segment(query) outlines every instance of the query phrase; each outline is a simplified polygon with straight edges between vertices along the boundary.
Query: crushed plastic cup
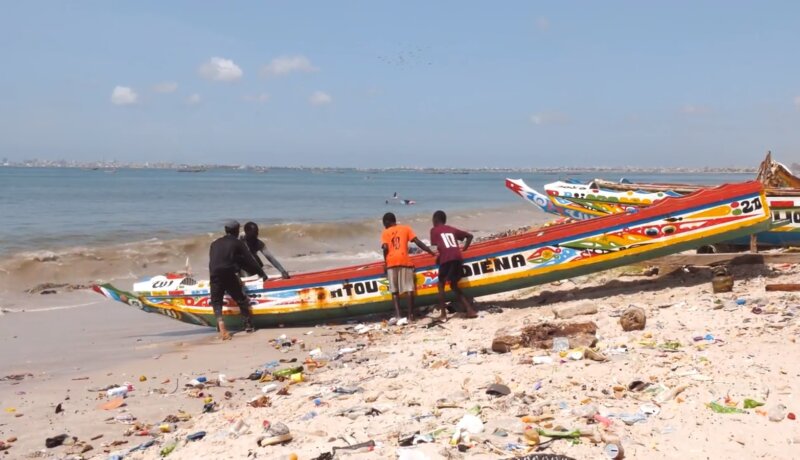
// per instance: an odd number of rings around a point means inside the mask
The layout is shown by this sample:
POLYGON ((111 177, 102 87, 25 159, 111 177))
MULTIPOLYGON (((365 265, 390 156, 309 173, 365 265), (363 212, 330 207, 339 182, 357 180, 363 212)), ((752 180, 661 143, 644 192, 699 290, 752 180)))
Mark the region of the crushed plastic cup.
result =
POLYGON ((236 438, 242 435, 247 433, 249 429, 249 425, 245 423, 243 419, 239 419, 233 424, 228 431, 229 436, 236 438))
POLYGON ((549 356, 534 356, 532 360, 532 361, 534 365, 543 364, 552 364, 553 362, 553 358, 549 356))
POLYGON ((576 360, 574 361, 582 360, 584 357, 584 352, 581 350, 575 350, 577 351, 572 351, 567 354, 567 357, 571 360, 576 360))
POLYGON ((404 317, 396 321, 396 325, 399 326, 403 326, 408 324, 408 318, 406 317, 404 317))
POLYGON ((553 339, 553 344, 552 351, 558 353, 562 352, 566 352, 569 348, 569 339, 565 337, 557 337, 553 339))
POLYGON ((478 434, 482 432, 484 428, 484 424, 480 418, 474 415, 469 414, 465 414, 458 423, 456 427, 456 431, 462 430, 472 434, 478 434))

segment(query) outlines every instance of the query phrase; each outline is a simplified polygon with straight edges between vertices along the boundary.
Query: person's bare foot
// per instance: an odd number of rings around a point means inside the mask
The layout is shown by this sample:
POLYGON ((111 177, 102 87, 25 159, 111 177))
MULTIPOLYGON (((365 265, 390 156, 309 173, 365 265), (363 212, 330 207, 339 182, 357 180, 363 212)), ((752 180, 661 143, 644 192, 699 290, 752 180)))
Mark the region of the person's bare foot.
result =
POLYGON ((227 330, 225 325, 223 321, 220 320, 218 323, 219 336, 221 340, 225 341, 227 340, 231 340, 231 336, 227 330))

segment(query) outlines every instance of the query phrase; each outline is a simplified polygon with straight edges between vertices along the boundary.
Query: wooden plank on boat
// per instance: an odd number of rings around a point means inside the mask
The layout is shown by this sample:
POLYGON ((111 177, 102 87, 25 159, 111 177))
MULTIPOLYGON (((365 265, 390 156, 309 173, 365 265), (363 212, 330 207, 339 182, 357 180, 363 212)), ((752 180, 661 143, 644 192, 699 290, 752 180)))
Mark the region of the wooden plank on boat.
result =
POLYGON ((786 263, 800 263, 800 253, 717 253, 715 254, 679 254, 667 256, 645 262, 639 265, 656 266, 682 266, 686 265, 709 266, 722 264, 741 265, 779 264, 786 263))

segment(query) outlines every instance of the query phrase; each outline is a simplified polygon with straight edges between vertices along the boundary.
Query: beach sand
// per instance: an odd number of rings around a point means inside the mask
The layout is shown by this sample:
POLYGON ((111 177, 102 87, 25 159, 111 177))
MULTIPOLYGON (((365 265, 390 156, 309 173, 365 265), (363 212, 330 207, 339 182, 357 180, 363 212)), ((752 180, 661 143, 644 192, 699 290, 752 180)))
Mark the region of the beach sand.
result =
MULTIPOLYGON (((796 281, 799 266, 734 267, 734 292, 712 295, 709 271, 679 272, 654 278, 623 276, 622 269, 482 299, 481 320, 453 319, 442 325, 429 327, 430 317, 405 327, 389 326, 377 320, 365 324, 373 330, 359 334, 352 325, 263 330, 222 343, 208 336, 144 356, 102 360, 102 366, 54 374, 35 373, 18 381, 0 381, 0 440, 16 437, 5 458, 24 458, 30 454, 62 459, 85 444, 45 449, 45 438, 64 433, 92 446, 83 458, 108 458, 114 452, 131 459, 155 459, 166 445, 177 444, 169 459, 219 458, 312 459, 350 443, 375 442, 375 448, 337 451, 336 458, 512 458, 528 452, 522 434, 527 425, 544 429, 581 429, 587 434, 578 441, 556 440, 542 450, 578 459, 610 458, 603 452, 609 442, 623 446, 626 458, 668 459, 725 458, 796 458, 796 443, 800 442, 800 422, 786 418, 770 422, 769 412, 794 413, 799 410, 797 343, 797 294, 764 291, 765 283, 796 281), (593 321, 598 325, 598 350, 610 358, 605 362, 563 359, 548 350, 518 349, 502 354, 490 351, 496 330, 553 320, 552 308, 589 303, 597 306, 599 312, 563 321, 593 321), (269 393, 270 407, 256 408, 246 405, 266 385, 246 378, 254 370, 278 359, 305 361, 316 347, 333 358, 341 349, 362 347, 303 374, 306 381, 286 385, 288 395, 269 393), (142 451, 127 452, 152 437, 125 435, 133 426, 113 420, 131 415, 141 424, 154 427, 183 410, 191 418, 178 422, 176 432, 156 435, 154 445, 142 451), (455 426, 470 410, 476 413, 485 425, 459 448, 448 445, 455 426), (99 388, 128 381, 135 387, 122 408, 106 411, 96 407, 107 400, 99 388), (265 423, 286 423, 294 438, 284 445, 258 447, 265 423), (643 308, 647 315, 645 330, 623 332, 618 315, 631 304, 643 308), (766 404, 743 413, 716 413, 706 405, 715 401, 725 406, 726 400, 740 409, 746 397, 766 404), (183 386, 198 375, 216 379, 224 373, 227 383, 194 391, 183 386), (398 440, 416 432, 433 435, 427 443, 399 448, 398 440), (485 392, 493 382, 507 385, 512 394, 492 397, 485 392), (274 340, 283 335, 297 342, 276 350, 274 340), (553 415, 538 423, 522 423, 522 416, 553 415), (207 396, 219 405, 213 413, 202 413, 207 396), (553 364, 531 364, 534 355, 554 358, 553 364), (638 380, 650 385, 642 391, 628 390, 630 383, 638 380), (203 440, 186 442, 187 434, 206 431, 203 440), (584 418, 598 411, 609 426, 584 418), (240 419, 247 426, 234 436, 230 431, 240 419), (355 386, 356 394, 340 394, 334 389, 355 386), (488 306, 500 307, 501 313, 488 313, 488 306), (670 390, 686 388, 670 398, 670 390), (711 333, 713 339, 694 341, 711 333), (58 403, 65 411, 55 414, 58 403)), ((61 348, 65 355, 87 351, 61 348)))

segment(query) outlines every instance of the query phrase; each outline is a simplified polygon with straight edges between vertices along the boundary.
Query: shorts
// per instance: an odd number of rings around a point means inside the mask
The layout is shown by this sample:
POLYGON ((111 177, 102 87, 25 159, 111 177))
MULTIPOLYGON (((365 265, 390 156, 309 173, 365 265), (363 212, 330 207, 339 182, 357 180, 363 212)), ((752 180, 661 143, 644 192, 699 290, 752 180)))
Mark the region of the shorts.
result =
POLYGON ((457 286, 458 282, 463 276, 462 268, 463 264, 463 260, 453 260, 444 263, 439 266, 438 273, 438 284, 444 286, 449 282, 451 286, 457 286))
POLYGON ((242 314, 247 317, 251 316, 250 303, 249 298, 245 295, 241 281, 235 272, 226 273, 211 275, 210 280, 210 303, 217 318, 221 318, 224 298, 224 294, 228 294, 238 305, 242 314))
POLYGON ((389 284, 389 289, 392 294, 405 293, 413 293, 415 290, 415 284, 414 267, 391 267, 387 269, 387 277, 389 284))

